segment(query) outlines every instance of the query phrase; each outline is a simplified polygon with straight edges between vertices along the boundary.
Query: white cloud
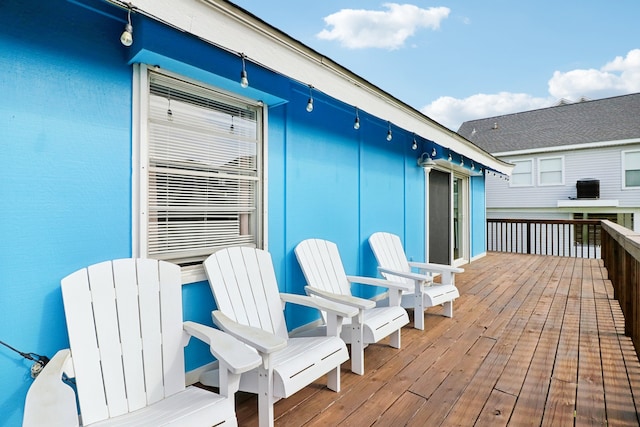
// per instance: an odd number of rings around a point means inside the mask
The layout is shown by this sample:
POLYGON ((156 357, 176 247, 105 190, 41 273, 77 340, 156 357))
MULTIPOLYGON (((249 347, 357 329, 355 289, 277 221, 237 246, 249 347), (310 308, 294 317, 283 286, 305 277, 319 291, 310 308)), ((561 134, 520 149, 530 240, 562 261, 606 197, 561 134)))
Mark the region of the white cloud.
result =
POLYGON ((500 115, 546 107, 550 106, 552 102, 549 98, 538 98, 522 93, 501 92, 497 94, 478 94, 462 99, 458 99, 446 96, 439 98, 430 104, 422 108, 421 111, 431 118, 453 130, 456 131, 464 121, 500 115))
POLYGON ((576 101, 583 97, 590 99, 597 99, 630 93, 640 92, 640 49, 635 49, 628 52, 626 57, 617 57, 599 69, 578 69, 565 72, 556 71, 548 82, 549 94, 548 98, 535 97, 522 93, 501 92, 496 94, 476 94, 463 99, 459 99, 451 97, 441 97, 420 109, 424 114, 453 130, 457 130, 464 121, 477 119, 549 107, 557 103, 561 99, 576 101))
POLYGON ((343 9, 324 18, 327 27, 316 35, 321 39, 339 41, 342 46, 352 49, 371 48, 383 48, 391 50, 401 48, 407 39, 413 35, 420 28, 438 29, 442 20, 447 19, 451 9, 444 7, 433 7, 426 10, 410 4, 384 3, 385 11, 343 9))
POLYGON ((640 49, 635 49, 628 52, 625 58, 619 56, 599 69, 579 69, 566 72, 555 71, 552 78, 548 82, 550 94, 555 98, 576 99, 582 96, 593 99, 597 99, 627 93, 640 92, 640 49))

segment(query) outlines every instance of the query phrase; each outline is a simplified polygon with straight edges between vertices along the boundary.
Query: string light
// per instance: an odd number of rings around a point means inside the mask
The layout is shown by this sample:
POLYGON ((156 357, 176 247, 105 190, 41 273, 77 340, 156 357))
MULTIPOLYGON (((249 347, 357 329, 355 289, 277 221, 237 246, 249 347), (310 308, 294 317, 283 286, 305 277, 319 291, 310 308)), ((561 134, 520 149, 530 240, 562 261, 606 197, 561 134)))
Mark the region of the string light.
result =
POLYGON ((437 156, 437 152, 435 148, 435 146, 432 150, 432 152, 431 157, 434 158, 435 158, 436 154, 437 156))
POLYGON ((249 85, 249 83, 246 70, 245 57, 244 53, 241 54, 242 65, 240 84, 242 88, 247 88, 249 85))
POLYGON ((360 128, 360 121, 359 116, 358 107, 355 107, 355 118, 353 128, 357 130, 360 128))
POLYGON ((133 30, 131 22, 131 12, 132 8, 130 4, 128 7, 127 23, 125 25, 124 30, 121 35, 120 40, 122 44, 127 47, 131 46, 133 42, 133 30))
POLYGON ((306 107, 306 111, 308 112, 312 112, 314 108, 312 92, 313 86, 311 85, 309 85, 309 97, 308 102, 306 107))
POLYGON ((388 125, 388 130, 386 138, 387 141, 391 141, 393 137, 392 135, 391 124, 389 120, 388 125))
POLYGON ((412 147, 411 145, 412 150, 417 150, 418 146, 415 133, 413 134, 413 138, 412 147))

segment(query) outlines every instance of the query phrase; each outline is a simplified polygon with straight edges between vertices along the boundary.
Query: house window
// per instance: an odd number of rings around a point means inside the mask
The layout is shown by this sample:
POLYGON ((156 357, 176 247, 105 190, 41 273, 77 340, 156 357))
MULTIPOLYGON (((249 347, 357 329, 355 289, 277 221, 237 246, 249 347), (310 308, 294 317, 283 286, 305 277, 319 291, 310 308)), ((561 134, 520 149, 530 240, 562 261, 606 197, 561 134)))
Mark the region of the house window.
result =
POLYGON ((628 151, 622 152, 623 174, 623 188, 636 188, 640 187, 640 150, 638 151, 628 151))
POLYGON ((183 274, 192 267, 201 269, 201 263, 207 256, 221 248, 240 245, 261 247, 263 226, 262 139, 262 108, 200 85, 149 71, 147 82, 147 101, 141 108, 140 171, 140 255, 173 262, 183 267, 183 274))
POLYGON ((510 180, 510 186, 516 187, 517 186, 533 186, 533 161, 529 159, 530 160, 515 160, 510 162, 515 165, 510 180))
POLYGON ((542 158, 538 159, 538 166, 539 174, 538 181, 540 186, 553 185, 563 185, 564 183, 563 165, 564 161, 563 157, 553 157, 551 158, 542 158))

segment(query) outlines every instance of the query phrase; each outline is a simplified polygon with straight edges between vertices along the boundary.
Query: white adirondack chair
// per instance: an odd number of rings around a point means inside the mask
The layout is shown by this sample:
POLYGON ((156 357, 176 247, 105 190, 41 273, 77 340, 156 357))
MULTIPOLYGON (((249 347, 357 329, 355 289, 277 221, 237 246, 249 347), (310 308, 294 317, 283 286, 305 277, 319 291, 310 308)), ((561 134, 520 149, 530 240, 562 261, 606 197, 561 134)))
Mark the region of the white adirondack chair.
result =
POLYGON ((412 284, 413 290, 402 295, 402 307, 414 309, 414 325, 416 329, 424 330, 424 310, 433 306, 444 305, 444 316, 453 317, 453 301, 460 295, 455 283, 455 273, 462 273, 464 269, 441 264, 414 262, 408 261, 399 236, 385 232, 376 232, 370 236, 369 242, 378 264, 378 270, 387 280, 412 284), (433 283, 434 275, 441 275, 441 283, 433 283), (415 273, 413 269, 417 269, 419 273, 415 273))
POLYGON ((294 250, 308 285, 304 288, 308 294, 351 306, 358 309, 358 315, 351 319, 345 319, 341 336, 345 342, 351 344, 351 371, 360 375, 364 375, 364 349, 371 343, 375 343, 390 335, 390 346, 397 348, 401 348, 401 328, 409 322, 406 310, 400 306, 402 291, 410 292, 414 287, 403 283, 395 283, 382 279, 346 275, 336 243, 319 239, 308 239, 299 243, 294 250), (388 289, 390 304, 386 307, 377 307, 374 301, 353 296, 350 288, 353 283, 384 287, 388 289))
MULTIPOLYGON (((240 390, 258 394, 259 426, 272 426, 274 422, 274 403, 281 398, 288 397, 328 373, 327 386, 337 392, 340 388, 340 365, 349 358, 345 342, 338 337, 343 317, 351 317, 357 314, 356 309, 302 295, 279 293, 271 257, 267 251, 246 247, 234 247, 218 251, 205 260, 204 265, 218 309, 212 313, 214 321, 219 327, 257 350, 262 357, 263 364, 257 369, 241 376, 240 390), (289 338, 282 308, 287 301, 325 310, 330 313, 328 333, 333 336, 289 338)), ((199 378, 203 384, 215 386, 216 375, 205 373, 199 378)))
POLYGON ((180 268, 174 264, 150 259, 122 259, 96 264, 75 272, 62 280, 62 294, 71 349, 59 350, 38 376, 27 393, 23 426, 77 426, 81 422, 86 426, 166 426, 188 426, 237 425, 234 404, 234 394, 239 384, 240 374, 256 367, 261 363, 259 356, 237 340, 221 331, 191 322, 183 322, 180 268), (212 352, 219 361, 222 373, 220 395, 200 388, 185 387, 184 348, 192 335, 208 343, 212 352), (75 379, 81 417, 76 406, 76 396, 71 387, 63 382, 63 376, 75 379))

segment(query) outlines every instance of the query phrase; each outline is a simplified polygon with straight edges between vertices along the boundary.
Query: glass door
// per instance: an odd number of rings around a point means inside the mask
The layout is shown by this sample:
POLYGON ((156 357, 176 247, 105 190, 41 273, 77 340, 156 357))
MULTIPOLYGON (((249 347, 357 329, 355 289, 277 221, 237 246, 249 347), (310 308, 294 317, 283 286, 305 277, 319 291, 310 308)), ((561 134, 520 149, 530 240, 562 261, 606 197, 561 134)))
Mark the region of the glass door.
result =
POLYGON ((468 203, 468 185, 469 181, 467 177, 454 176, 453 181, 453 219, 452 229, 453 235, 453 254, 454 264, 459 264, 468 259, 468 225, 467 221, 468 203))

